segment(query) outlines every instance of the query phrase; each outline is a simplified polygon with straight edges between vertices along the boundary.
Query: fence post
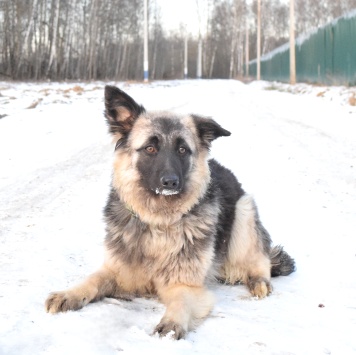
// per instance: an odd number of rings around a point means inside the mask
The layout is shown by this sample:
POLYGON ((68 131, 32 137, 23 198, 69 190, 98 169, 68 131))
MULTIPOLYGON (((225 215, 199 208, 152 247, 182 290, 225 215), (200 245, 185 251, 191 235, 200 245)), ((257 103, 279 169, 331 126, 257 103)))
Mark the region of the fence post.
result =
POLYGON ((294 16, 294 0, 290 0, 290 42, 289 40, 290 46, 290 84, 294 85, 296 82, 296 64, 295 45, 295 26, 294 21, 295 23, 294 16))
POLYGON ((148 82, 149 75, 149 71, 148 52, 148 9, 147 0, 144 0, 144 59, 143 63, 144 77, 144 82, 148 82))
POLYGON ((261 0, 258 0, 257 7, 257 80, 259 80, 261 79, 260 68, 260 60, 261 52, 260 54, 261 46, 261 0))

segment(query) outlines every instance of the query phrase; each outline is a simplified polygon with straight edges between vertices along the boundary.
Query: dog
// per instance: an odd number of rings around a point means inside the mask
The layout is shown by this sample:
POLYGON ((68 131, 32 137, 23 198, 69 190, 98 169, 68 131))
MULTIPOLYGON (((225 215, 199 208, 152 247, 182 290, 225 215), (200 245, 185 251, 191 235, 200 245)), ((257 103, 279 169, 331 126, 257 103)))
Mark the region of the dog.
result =
POLYGON ((149 112, 125 92, 114 86, 105 86, 105 114, 110 132, 116 142, 112 186, 104 213, 106 223, 105 260, 102 267, 80 284, 65 291, 51 293, 44 304, 47 312, 54 313, 80 309, 89 303, 107 297, 128 299, 134 296, 157 296, 166 307, 165 314, 153 332, 163 336, 170 334, 175 339, 180 339, 209 315, 214 303, 214 296, 206 285, 213 279, 229 284, 244 283, 255 298, 264 298, 272 292, 271 276, 288 275, 295 270, 295 261, 279 246, 272 247, 270 235, 261 223, 256 205, 252 197, 245 192, 232 172, 208 156, 212 141, 219 137, 230 136, 230 132, 223 128, 211 118, 192 114, 180 115, 170 112, 149 112))

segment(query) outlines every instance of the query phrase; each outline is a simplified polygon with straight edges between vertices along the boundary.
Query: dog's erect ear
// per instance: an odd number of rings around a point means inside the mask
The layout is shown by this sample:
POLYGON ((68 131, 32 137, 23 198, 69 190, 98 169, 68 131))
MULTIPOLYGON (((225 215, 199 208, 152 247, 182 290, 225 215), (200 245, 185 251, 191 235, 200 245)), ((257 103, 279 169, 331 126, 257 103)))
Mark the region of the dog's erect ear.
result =
POLYGON ((201 117, 196 115, 192 115, 194 121, 202 144, 209 149, 212 141, 219 137, 224 136, 229 136, 232 134, 223 128, 216 122, 210 118, 201 117))
POLYGON ((146 110, 143 107, 135 102, 130 96, 123 91, 116 87, 107 85, 109 86, 105 86, 105 114, 107 121, 109 125, 109 131, 114 135, 122 137, 127 135, 130 131, 136 118, 146 110))

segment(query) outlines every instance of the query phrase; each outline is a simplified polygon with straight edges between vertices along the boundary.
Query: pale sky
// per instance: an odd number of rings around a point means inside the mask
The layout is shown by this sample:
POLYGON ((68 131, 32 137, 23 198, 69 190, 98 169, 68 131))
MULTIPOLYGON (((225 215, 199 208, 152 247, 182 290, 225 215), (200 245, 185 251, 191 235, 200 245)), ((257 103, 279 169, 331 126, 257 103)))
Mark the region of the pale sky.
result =
MULTIPOLYGON (((178 30, 181 24, 187 24, 187 29, 189 33, 193 35, 197 35, 199 31, 199 24, 197 6, 197 2, 199 5, 203 24, 206 23, 207 11, 207 4, 210 2, 206 0, 156 0, 161 9, 162 21, 166 30, 178 30)), ((289 3, 289 0, 282 0, 285 4, 289 3)), ((202 27, 202 31, 204 34, 204 24, 202 27)), ((251 0, 247 1, 249 4, 251 0)))
MULTIPOLYGON (((156 0, 161 9, 162 20, 164 27, 168 30, 176 30, 180 28, 180 24, 186 24, 188 32, 194 35, 198 34, 199 28, 199 24, 197 8, 197 0, 156 0)), ((205 8, 206 1, 198 1, 201 7, 202 16, 204 16, 205 8)))

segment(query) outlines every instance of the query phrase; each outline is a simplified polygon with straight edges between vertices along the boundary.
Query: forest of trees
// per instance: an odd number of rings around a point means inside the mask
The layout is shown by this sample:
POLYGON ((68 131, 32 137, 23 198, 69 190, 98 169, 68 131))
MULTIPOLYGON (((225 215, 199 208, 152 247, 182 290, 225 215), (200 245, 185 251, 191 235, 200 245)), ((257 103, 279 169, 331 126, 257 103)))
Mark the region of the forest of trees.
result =
MULTIPOLYGON (((143 80, 143 0, 0 0, 0 79, 25 80, 143 80)), ((203 6, 207 14, 201 24, 202 55, 202 76, 206 78, 232 78, 241 76, 246 57, 246 48, 250 59, 256 58, 256 23, 257 1, 235 0, 192 0, 195 4, 198 19, 203 6)), ((188 77, 195 77, 199 36, 190 34, 183 28, 174 32, 165 30, 157 0, 149 0, 149 67, 150 79, 183 79, 184 63, 184 42, 188 37, 188 77)), ((356 7, 356 0, 295 0, 296 34, 304 33, 318 27, 356 7)), ((275 0, 261 0, 262 28, 261 53, 265 53, 288 41, 289 25, 289 1, 275 0)))

